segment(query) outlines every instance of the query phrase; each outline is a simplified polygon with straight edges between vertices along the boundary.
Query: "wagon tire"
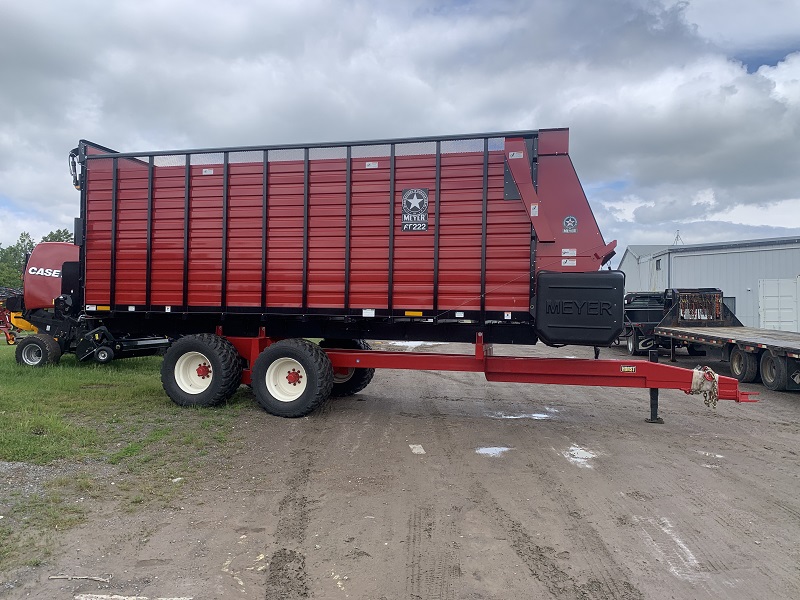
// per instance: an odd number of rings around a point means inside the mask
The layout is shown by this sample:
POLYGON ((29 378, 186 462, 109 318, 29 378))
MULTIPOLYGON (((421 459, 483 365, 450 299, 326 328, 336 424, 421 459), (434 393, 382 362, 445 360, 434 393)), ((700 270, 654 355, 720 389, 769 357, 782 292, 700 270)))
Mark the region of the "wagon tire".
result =
POLYGON ((731 351, 729 361, 732 375, 741 383, 750 383, 756 380, 759 370, 759 363, 757 354, 746 352, 738 347, 734 347, 731 351))
POLYGON ((768 350, 762 353, 760 364, 761 379, 764 386, 768 389, 775 391, 782 391, 786 390, 788 382, 788 373, 786 361, 786 357, 782 356, 774 356, 768 350))
MULTIPOLYGON (((334 370, 334 376, 331 397, 346 397, 357 393, 365 389, 372 380, 375 373, 375 368, 347 368, 340 371, 334 370)), ((348 349, 369 351, 373 348, 364 340, 358 339, 354 340, 344 339, 324 339, 319 344, 321 348, 340 349, 348 349)))
POLYGON ((228 340, 213 334, 198 334, 183 337, 173 343, 168 349, 164 357, 161 372, 162 385, 169 398, 180 406, 208 407, 218 405, 231 398, 241 383, 241 366, 238 353, 228 340))
POLYGON ((43 367, 49 365, 56 365, 60 361, 61 355, 61 349, 57 341, 51 336, 47 334, 35 334, 24 338, 16 344, 15 356, 18 364, 31 367, 43 367))
POLYGON ((259 405, 272 415, 293 418, 307 415, 327 400, 330 395, 334 380, 333 369, 330 360, 324 350, 318 345, 304 339, 286 339, 268 346, 257 358, 252 367, 252 388, 259 405))

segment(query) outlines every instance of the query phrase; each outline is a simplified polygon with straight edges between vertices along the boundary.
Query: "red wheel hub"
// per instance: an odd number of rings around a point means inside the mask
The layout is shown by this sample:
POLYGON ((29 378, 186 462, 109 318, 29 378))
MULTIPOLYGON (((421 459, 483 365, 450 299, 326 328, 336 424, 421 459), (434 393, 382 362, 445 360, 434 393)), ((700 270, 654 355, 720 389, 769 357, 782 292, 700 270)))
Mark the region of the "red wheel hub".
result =
POLYGON ((201 378, 201 379, 205 379, 211 376, 211 368, 208 364, 204 362, 198 366, 196 370, 197 376, 201 378))
POLYGON ((289 384, 296 386, 300 382, 302 378, 302 374, 295 369, 291 369, 293 370, 287 372, 287 380, 289 384))

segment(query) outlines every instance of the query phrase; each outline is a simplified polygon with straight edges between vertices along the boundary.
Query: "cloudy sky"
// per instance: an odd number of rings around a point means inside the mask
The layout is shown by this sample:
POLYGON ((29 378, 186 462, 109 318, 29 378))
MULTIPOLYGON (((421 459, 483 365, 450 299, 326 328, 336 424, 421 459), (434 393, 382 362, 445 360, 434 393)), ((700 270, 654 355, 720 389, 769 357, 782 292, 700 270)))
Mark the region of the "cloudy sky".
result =
POLYGON ((138 0, 131 2, 38 0, 34 2, 0 1, 0 244, 12 244, 23 230, 38 238, 52 229, 71 226, 80 202, 67 170, 67 154, 82 137, 121 151, 329 141, 560 127, 571 128, 571 155, 605 237, 619 240, 618 260, 628 244, 672 244, 678 230, 685 244, 800 235, 800 0, 393 0, 290 0, 282 1, 138 0))

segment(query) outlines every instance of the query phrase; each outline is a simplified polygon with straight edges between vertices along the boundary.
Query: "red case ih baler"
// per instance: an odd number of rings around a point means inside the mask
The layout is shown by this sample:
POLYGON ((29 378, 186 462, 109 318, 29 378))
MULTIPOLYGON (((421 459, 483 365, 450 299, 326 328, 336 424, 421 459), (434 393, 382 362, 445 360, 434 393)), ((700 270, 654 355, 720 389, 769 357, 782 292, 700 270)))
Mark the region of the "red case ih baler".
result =
MULTIPOLYGON (((494 357, 483 348, 487 343, 610 345, 623 330, 623 273, 598 269, 612 257, 616 243, 605 244, 568 155, 568 130, 550 130, 312 145, 208 149, 123 154, 83 140, 71 156, 75 184, 81 191, 81 214, 75 230, 81 260, 64 265, 64 291, 53 307, 26 311, 27 319, 56 338, 61 351, 74 351, 80 359, 106 360, 151 352, 171 342, 161 374, 166 392, 179 404, 209 405, 226 400, 241 382, 251 383, 259 402, 270 412, 290 417, 307 414, 330 394, 349 394, 364 388, 376 367, 476 370, 495 380, 692 389, 692 372, 662 365, 622 364, 615 361, 563 361, 494 357), (476 342, 476 356, 377 353, 370 351, 363 339, 476 342), (324 338, 319 347, 301 338, 324 338)), ((746 400, 733 379, 719 378, 719 396, 746 400)))

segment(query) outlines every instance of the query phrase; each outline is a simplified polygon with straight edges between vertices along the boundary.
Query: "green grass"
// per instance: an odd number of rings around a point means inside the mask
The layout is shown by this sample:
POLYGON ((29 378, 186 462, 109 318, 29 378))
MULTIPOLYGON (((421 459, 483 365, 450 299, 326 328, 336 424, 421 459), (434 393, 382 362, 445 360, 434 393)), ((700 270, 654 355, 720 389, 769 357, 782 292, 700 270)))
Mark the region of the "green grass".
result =
POLYGON ((168 505, 184 486, 171 480, 201 475, 204 456, 223 454, 234 443, 233 422, 243 409, 255 409, 250 394, 243 389, 226 405, 209 409, 180 408, 169 400, 160 384, 161 357, 149 357, 121 360, 105 365, 77 362, 71 354, 63 357, 59 366, 39 368, 17 366, 13 346, 0 345, 0 461, 46 466, 54 474, 37 493, 24 495, 0 488, 0 573, 14 566, 40 564, 53 551, 54 533, 83 521, 92 499, 117 502, 123 510, 138 510, 153 503, 168 505), (59 475, 68 466, 69 476, 59 475))

